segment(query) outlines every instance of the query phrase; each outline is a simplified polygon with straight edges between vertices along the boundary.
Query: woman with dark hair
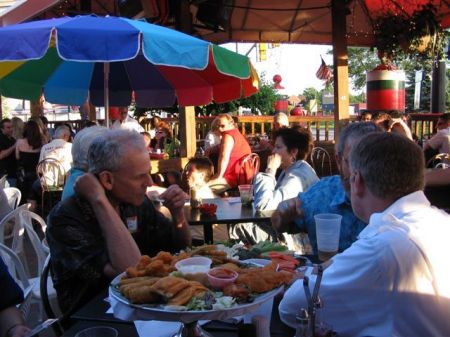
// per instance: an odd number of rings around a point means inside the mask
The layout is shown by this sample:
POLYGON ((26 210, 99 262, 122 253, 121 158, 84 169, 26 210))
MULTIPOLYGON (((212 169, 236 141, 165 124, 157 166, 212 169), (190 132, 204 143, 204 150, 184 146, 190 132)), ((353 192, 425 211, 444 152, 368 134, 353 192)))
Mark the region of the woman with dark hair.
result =
POLYGON ((309 154, 313 146, 313 139, 310 131, 301 127, 296 127, 292 128, 282 128, 277 130, 274 134, 275 143, 272 153, 268 158, 266 171, 257 174, 254 183, 254 206, 258 210, 276 209, 279 203, 286 199, 292 198, 297 196, 299 192, 303 192, 310 186, 319 180, 314 170, 305 160, 309 154), (279 167, 282 171, 277 180, 274 178, 279 167))
MULTIPOLYGON (((254 205, 256 210, 275 210, 280 202, 297 196, 299 192, 303 192, 319 180, 314 170, 305 160, 309 154, 313 146, 313 139, 310 131, 298 126, 291 128, 280 128, 274 132, 274 147, 271 154, 268 158, 267 165, 267 169, 263 172, 257 174, 254 181, 254 205), (282 170, 277 180, 275 175, 279 167, 282 170)), ((266 224, 245 223, 241 223, 232 227, 230 233, 230 238, 234 239, 238 239, 246 243, 254 244, 260 241, 268 240, 275 241, 280 238, 271 226, 266 224)), ((298 250, 298 245, 291 234, 283 233, 284 239, 289 249, 294 250, 298 250)))
POLYGON ((37 178, 36 171, 36 167, 39 161, 40 152, 41 148, 45 143, 42 133, 38 124, 34 120, 30 120, 25 125, 22 139, 17 140, 15 154, 18 161, 18 186, 22 193, 24 201, 25 200, 32 203, 32 208, 35 207, 33 200, 34 196, 32 194, 31 187, 33 183, 37 178))

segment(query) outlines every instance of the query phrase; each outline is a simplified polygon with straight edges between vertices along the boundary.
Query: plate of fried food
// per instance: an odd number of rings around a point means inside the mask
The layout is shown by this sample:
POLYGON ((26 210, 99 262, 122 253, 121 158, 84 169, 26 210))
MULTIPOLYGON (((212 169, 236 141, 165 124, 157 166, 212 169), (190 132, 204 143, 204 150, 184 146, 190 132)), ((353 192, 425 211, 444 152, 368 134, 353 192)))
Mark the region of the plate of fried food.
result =
POLYGON ((272 298, 293 281, 294 277, 292 273, 278 269, 276 264, 269 264, 263 267, 256 267, 228 258, 225 252, 217 250, 217 246, 209 245, 175 255, 165 252, 160 252, 154 257, 142 256, 138 264, 127 269, 125 273, 118 276, 111 282, 109 292, 111 304, 116 317, 129 320, 138 319, 151 319, 173 321, 180 321, 185 323, 210 319, 221 320, 251 312, 268 300, 272 298), (208 271, 185 273, 178 271, 175 266, 180 261, 199 256, 206 257, 211 260, 211 267, 215 277, 226 277, 233 274, 233 281, 220 288, 215 288, 210 284, 211 274, 208 278, 208 271))

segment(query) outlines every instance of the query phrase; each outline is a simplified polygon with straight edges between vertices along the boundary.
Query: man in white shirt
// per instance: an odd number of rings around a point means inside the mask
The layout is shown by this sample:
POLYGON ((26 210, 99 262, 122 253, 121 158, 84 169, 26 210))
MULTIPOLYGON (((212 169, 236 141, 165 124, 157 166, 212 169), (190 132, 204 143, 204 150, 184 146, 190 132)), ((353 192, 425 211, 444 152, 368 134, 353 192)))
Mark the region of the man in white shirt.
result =
POLYGON ((438 153, 450 153, 450 113, 444 113, 438 120, 437 126, 438 132, 430 139, 428 141, 425 145, 424 149, 425 151, 430 148, 434 150, 438 151, 438 153))
POLYGON ((67 173, 70 169, 72 164, 72 155, 71 151, 72 147, 72 143, 69 142, 71 135, 70 129, 66 125, 61 125, 56 129, 54 133, 53 140, 49 143, 44 145, 41 149, 39 160, 39 162, 43 160, 48 158, 52 158, 57 160, 61 163, 67 173))
MULTIPOLYGON (((330 265, 324 272, 320 293, 323 304, 320 314, 321 320, 332 325, 340 336, 444 336, 450 333, 450 275, 448 268, 450 225, 450 215, 431 206, 422 191, 424 184, 424 159, 420 148, 411 141, 394 133, 372 133, 364 137, 353 149, 350 156, 350 169, 351 201, 354 212, 362 220, 369 223, 359 235, 359 239, 344 252, 333 257, 330 265)), ((295 317, 301 309, 307 307, 302 281, 297 281, 285 294, 279 309, 282 320, 292 327, 296 325, 295 317)), ((313 284, 316 278, 311 276, 313 284)))
POLYGON ((118 128, 132 130, 136 131, 140 133, 145 131, 143 127, 139 124, 137 120, 133 118, 128 115, 128 107, 119 107, 120 119, 115 121, 110 128, 115 129, 120 129, 118 128))

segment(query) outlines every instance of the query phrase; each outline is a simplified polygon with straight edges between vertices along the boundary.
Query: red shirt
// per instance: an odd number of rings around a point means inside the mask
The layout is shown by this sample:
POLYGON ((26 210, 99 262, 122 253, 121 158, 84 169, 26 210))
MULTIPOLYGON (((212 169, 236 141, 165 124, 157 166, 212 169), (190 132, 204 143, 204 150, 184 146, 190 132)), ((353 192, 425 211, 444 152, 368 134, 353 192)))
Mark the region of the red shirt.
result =
POLYGON ((230 186, 231 188, 235 188, 237 185, 238 174, 240 166, 240 159, 245 156, 252 152, 250 146, 247 141, 245 137, 241 134, 237 128, 235 128, 224 132, 223 134, 227 134, 231 136, 234 141, 234 145, 230 155, 229 163, 224 174, 224 178, 230 186))

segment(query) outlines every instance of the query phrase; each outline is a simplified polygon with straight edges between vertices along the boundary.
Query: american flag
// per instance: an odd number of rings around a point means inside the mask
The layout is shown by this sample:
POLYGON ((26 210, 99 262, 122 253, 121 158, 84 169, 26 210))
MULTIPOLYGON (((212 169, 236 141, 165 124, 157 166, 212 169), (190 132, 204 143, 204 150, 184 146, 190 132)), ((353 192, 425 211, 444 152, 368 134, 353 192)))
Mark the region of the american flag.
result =
POLYGON ((321 58, 321 64, 319 68, 316 73, 316 77, 321 80, 323 80, 327 82, 330 81, 331 77, 331 71, 329 67, 327 66, 322 57, 321 58))

